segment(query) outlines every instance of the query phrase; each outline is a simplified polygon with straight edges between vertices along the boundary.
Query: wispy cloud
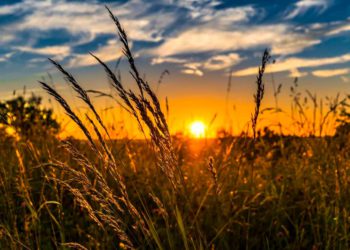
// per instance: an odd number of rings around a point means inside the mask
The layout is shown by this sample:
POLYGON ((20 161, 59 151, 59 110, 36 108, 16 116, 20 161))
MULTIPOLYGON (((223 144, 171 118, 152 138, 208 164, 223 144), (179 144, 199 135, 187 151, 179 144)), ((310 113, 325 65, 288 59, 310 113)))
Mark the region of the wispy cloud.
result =
POLYGON ((176 6, 182 8, 189 10, 189 16, 193 19, 201 18, 212 12, 212 8, 220 4, 221 2, 217 0, 200 0, 202 1, 194 0, 169 0, 168 3, 176 6))
POLYGON ((294 31, 292 26, 284 24, 277 24, 275 25, 269 25, 251 26, 247 27, 243 26, 235 29, 236 30, 221 30, 218 28, 207 26, 200 26, 196 28, 192 28, 184 31, 167 39, 163 44, 156 48, 149 51, 151 54, 165 57, 169 56, 193 53, 232 51, 236 50, 245 49, 262 48, 271 46, 274 54, 279 54, 283 55, 301 52, 306 48, 314 45, 320 43, 320 40, 306 34, 302 34, 294 31))
MULTIPOLYGON (((293 57, 284 59, 285 60, 278 61, 274 64, 268 66, 267 72, 271 72, 276 73, 274 72, 292 71, 296 69, 307 68, 313 68, 328 65, 345 63, 350 61, 350 54, 346 54, 339 56, 335 57, 321 58, 297 58, 293 57)), ((256 74, 257 66, 255 67, 251 67, 241 70, 237 71, 232 74, 235 76, 245 76, 252 75, 256 74)))
POLYGON ((71 53, 71 48, 68 46, 49 46, 37 48, 21 46, 15 47, 16 50, 23 52, 27 52, 35 54, 46 55, 55 55, 65 57, 71 53))
MULTIPOLYGON (((14 23, 8 28, 15 28, 16 32, 25 30, 40 31, 44 31, 58 29, 62 29, 66 30, 72 34, 79 34, 84 35, 92 40, 99 34, 115 34, 115 29, 110 20, 103 5, 95 2, 77 2, 55 1, 46 1, 26 0, 18 4, 5 6, 0 7, 0 14, 9 14, 24 13, 24 18, 20 21, 14 23)), ((162 38, 161 34, 165 27, 174 19, 170 13, 164 14, 158 12, 158 16, 147 15, 146 10, 152 6, 148 3, 136 0, 132 0, 124 4, 118 4, 116 3, 110 4, 116 15, 122 20, 127 18, 128 21, 124 23, 125 28, 129 31, 129 35, 133 40, 152 41, 158 41, 162 38)))
MULTIPOLYGON (((122 52, 116 40, 109 40, 107 44, 107 45, 101 47, 92 53, 102 60, 106 62, 112 61, 117 59, 122 56, 122 52)), ((73 58, 69 61, 68 66, 71 67, 78 67, 89 66, 97 64, 97 63, 96 59, 91 56, 90 54, 77 54, 73 56, 73 58)), ((132 45, 131 43, 130 46, 132 45)))
POLYGON ((15 53, 11 52, 9 53, 4 54, 6 55, 0 56, 0 62, 5 62, 9 60, 13 55, 15 53))
POLYGON ((321 77, 330 77, 339 76, 343 75, 348 74, 350 73, 350 68, 343 68, 341 69, 334 69, 318 70, 312 71, 312 73, 314 76, 321 77))
MULTIPOLYGON (((3 26, 0 25, 0 31, 2 35, 0 42, 5 47, 9 49, 14 48, 23 52, 38 54, 52 55, 58 53, 61 59, 66 58, 73 51, 75 46, 93 42, 98 37, 104 35, 115 35, 116 31, 105 9, 103 4, 93 1, 76 2, 60 0, 58 1, 47 1, 25 0, 20 3, 0 6, 0 15, 16 15, 21 14, 21 18, 17 18, 3 26), (70 39, 62 46, 54 46, 48 47, 37 43, 41 37, 45 38, 45 32, 55 31, 64 30, 70 34, 70 39), (29 31, 31 35, 29 39, 21 35, 29 31)), ((151 3, 138 0, 132 0, 122 4, 114 2, 109 4, 113 11, 121 20, 131 40, 138 41, 156 42, 163 39, 162 33, 175 19, 174 13, 160 11, 148 11, 153 7, 151 3)), ((89 65, 90 61, 82 55, 78 54, 76 60, 80 66, 89 65)), ((104 51, 111 51, 111 45, 107 43, 106 48, 98 48, 102 55, 107 55, 104 51)), ((58 32, 57 35, 54 39, 59 37, 58 32)), ((117 53, 113 53, 115 58, 117 53)), ((110 56, 106 60, 111 59, 110 56)))
POLYGON ((199 76, 203 76, 203 71, 199 69, 201 67, 201 63, 188 63, 184 65, 185 68, 181 71, 182 73, 195 75, 199 76))
POLYGON ((237 65, 239 63, 244 59, 242 58, 241 58, 239 54, 235 53, 230 53, 226 55, 220 55, 214 56, 208 59, 203 65, 204 68, 210 70, 217 70, 226 69, 233 66, 233 65, 237 65))
POLYGON ((338 26, 326 33, 326 35, 331 36, 340 34, 344 32, 350 31, 350 21, 349 21, 346 23, 338 26))
POLYGON ((286 19, 291 19, 296 17, 296 16, 305 14, 309 9, 313 8, 318 10, 322 12, 322 11, 326 10, 329 5, 329 1, 327 0, 301 0, 294 4, 293 9, 293 10, 288 13, 290 14, 287 14, 286 19))
POLYGON ((153 65, 165 63, 174 63, 178 64, 181 63, 185 63, 188 61, 185 59, 173 57, 155 57, 157 58, 152 58, 151 63, 153 65))
POLYGON ((221 54, 210 57, 204 61, 190 61, 185 59, 173 57, 160 57, 152 59, 152 64, 170 63, 179 64, 182 72, 186 74, 191 74, 199 76, 203 75, 204 70, 214 71, 219 70, 228 69, 244 60, 239 54, 235 53, 230 53, 226 54, 221 54))
POLYGON ((217 10, 212 8, 208 8, 199 15, 198 20, 203 23, 211 23, 211 24, 216 26, 217 27, 226 27, 235 24, 249 21, 251 17, 255 16, 257 14, 257 10, 252 6, 248 5, 249 6, 244 6, 232 8, 225 9, 221 10, 217 10))

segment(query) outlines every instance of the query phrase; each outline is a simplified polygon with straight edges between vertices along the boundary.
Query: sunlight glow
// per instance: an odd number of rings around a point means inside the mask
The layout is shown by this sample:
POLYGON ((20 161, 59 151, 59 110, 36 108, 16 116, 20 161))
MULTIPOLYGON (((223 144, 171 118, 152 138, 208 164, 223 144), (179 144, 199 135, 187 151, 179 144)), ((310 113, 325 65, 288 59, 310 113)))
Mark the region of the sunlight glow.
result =
POLYGON ((193 121, 195 122, 191 123, 190 127, 190 131, 193 137, 197 138, 201 138, 205 136, 205 133, 206 127, 204 123, 200 121, 193 121))

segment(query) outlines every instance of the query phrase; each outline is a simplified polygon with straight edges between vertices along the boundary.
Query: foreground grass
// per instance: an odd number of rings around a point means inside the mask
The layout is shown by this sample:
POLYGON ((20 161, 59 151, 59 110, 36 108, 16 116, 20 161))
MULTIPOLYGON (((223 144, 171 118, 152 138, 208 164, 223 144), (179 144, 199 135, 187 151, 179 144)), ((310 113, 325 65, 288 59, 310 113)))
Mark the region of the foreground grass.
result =
MULTIPOLYGON (((134 227, 131 216, 124 216, 123 226, 134 247, 173 249, 204 249, 213 247, 219 249, 282 249, 347 249, 349 242, 349 179, 349 148, 341 145, 347 138, 298 138, 264 137, 257 140, 253 149, 250 141, 234 138, 201 142, 178 137, 175 141, 176 154, 184 174, 186 193, 172 192, 171 186, 156 166, 154 156, 147 143, 141 141, 137 142, 115 141, 111 147, 122 165, 121 170, 129 197, 144 219, 147 228, 150 232, 148 237, 133 234, 129 227, 134 227)), ((1 249, 34 248, 46 249, 68 247, 78 247, 77 243, 64 245, 69 242, 79 243, 89 249, 102 249, 123 248, 124 244, 108 225, 101 227, 92 222, 87 209, 79 205, 74 196, 63 186, 58 183, 57 178, 67 182, 72 176, 64 170, 55 168, 46 162, 54 162, 59 159, 72 168, 80 169, 71 155, 62 149, 58 149, 56 139, 46 140, 39 138, 35 143, 6 140, 1 142, 0 160, 1 175, 0 212, 1 232, 0 245, 1 249)), ((86 142, 73 142, 92 164, 100 164, 86 142)))

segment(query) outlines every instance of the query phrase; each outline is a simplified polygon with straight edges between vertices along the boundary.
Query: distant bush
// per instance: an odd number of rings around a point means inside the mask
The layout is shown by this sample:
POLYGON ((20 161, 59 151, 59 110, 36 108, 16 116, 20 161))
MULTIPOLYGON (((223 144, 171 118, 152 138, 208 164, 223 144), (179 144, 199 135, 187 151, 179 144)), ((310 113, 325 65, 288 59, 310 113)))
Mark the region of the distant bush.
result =
POLYGON ((350 132, 350 110, 349 112, 350 105, 349 100, 350 102, 350 95, 346 95, 348 96, 341 102, 340 110, 340 114, 338 120, 339 124, 336 129, 336 134, 337 136, 344 135, 348 135, 350 132))
POLYGON ((26 138, 34 136, 54 135, 58 133, 60 128, 59 124, 53 116, 53 112, 52 109, 43 108, 41 104, 43 98, 33 95, 31 97, 26 99, 22 95, 6 101, 0 102, 0 127, 9 131, 13 131, 17 134, 23 138, 26 138))

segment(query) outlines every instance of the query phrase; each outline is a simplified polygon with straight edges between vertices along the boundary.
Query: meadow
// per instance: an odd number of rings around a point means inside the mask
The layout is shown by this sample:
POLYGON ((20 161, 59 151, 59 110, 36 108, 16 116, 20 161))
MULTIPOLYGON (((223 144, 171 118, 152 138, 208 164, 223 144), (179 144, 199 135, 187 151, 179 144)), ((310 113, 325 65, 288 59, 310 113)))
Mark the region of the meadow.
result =
MULTIPOLYGON (((314 249, 350 249, 350 209, 350 158, 347 98, 330 100, 328 107, 321 110, 318 99, 310 93, 303 94, 299 92, 297 78, 291 90, 292 102, 295 112, 295 130, 302 128, 309 132, 306 136, 287 135, 258 125, 262 111, 278 112, 277 107, 273 110, 263 110, 265 69, 271 61, 267 49, 263 54, 256 78, 255 108, 252 112, 249 131, 236 136, 222 130, 212 139, 195 139, 179 134, 170 134, 165 112, 156 94, 142 77, 134 59, 127 36, 118 19, 110 12, 111 20, 115 25, 137 89, 133 91, 125 88, 120 77, 101 60, 92 54, 105 72, 115 92, 113 97, 133 118, 147 139, 133 140, 128 138, 114 139, 110 137, 110 130, 94 105, 91 92, 84 89, 68 71, 55 61, 51 61, 89 110, 84 117, 78 115, 56 89, 47 82, 41 81, 41 86, 64 110, 66 114, 79 128, 85 136, 84 141, 72 137, 61 139, 58 135, 61 126, 55 121, 55 111, 42 107, 39 96, 28 99, 19 97, 9 102, 0 102, 0 108, 2 120, 0 130, 0 249, 314 249), (325 136, 322 131, 330 124, 336 126, 335 133, 325 136), (305 110, 307 105, 312 106, 311 118, 305 110)), ((281 87, 276 87, 274 95, 276 99, 281 87)))

